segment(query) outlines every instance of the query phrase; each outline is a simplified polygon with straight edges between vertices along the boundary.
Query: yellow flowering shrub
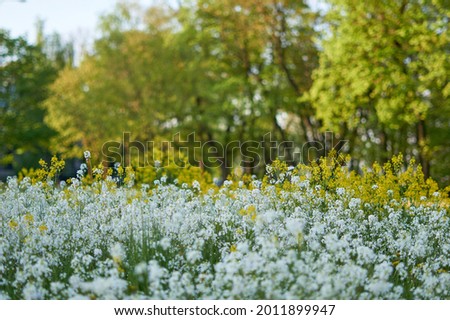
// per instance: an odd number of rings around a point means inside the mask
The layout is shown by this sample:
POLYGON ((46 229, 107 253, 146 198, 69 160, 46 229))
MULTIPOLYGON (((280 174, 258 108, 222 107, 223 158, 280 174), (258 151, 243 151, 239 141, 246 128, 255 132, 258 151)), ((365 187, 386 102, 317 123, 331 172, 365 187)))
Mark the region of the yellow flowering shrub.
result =
POLYGON ((39 162, 40 168, 36 169, 27 169, 25 168, 21 170, 18 175, 19 181, 28 176, 33 184, 37 182, 42 182, 44 186, 47 186, 48 182, 52 181, 56 182, 58 176, 64 168, 65 164, 64 160, 60 159, 59 160, 57 156, 53 156, 49 164, 42 159, 39 162))
MULTIPOLYGON (((350 197, 360 199, 362 203, 369 203, 376 207, 387 205, 405 207, 418 206, 436 202, 440 207, 448 209, 450 205, 449 195, 450 187, 441 190, 436 182, 430 178, 425 178, 420 166, 412 158, 407 165, 402 155, 395 156, 384 165, 376 163, 369 167, 363 168, 361 174, 349 169, 347 164, 350 160, 349 156, 338 155, 332 153, 328 156, 308 165, 300 164, 296 166, 289 166, 284 162, 277 160, 266 167, 266 173, 261 182, 261 191, 273 192, 274 188, 281 202, 285 200, 285 193, 301 189, 301 182, 308 183, 314 191, 314 196, 337 198, 343 189, 350 197)), ((185 158, 177 163, 171 162, 163 166, 159 165, 133 168, 117 165, 112 168, 103 168, 102 165, 92 168, 89 160, 76 174, 83 184, 90 185, 96 181, 105 180, 111 176, 110 183, 131 187, 135 185, 140 186, 147 183, 151 189, 160 184, 168 184, 172 183, 181 186, 193 187, 203 192, 220 189, 212 182, 212 177, 207 171, 189 164, 185 158)), ((49 181, 56 181, 59 173, 63 170, 65 162, 53 156, 49 165, 42 159, 39 163, 41 168, 34 170, 22 170, 19 176, 19 181, 26 176, 30 178, 32 183, 42 182, 46 187, 49 181)), ((227 182, 227 189, 233 199, 233 191, 239 188, 253 189, 254 178, 247 174, 230 176, 227 182)), ((247 215, 254 219, 256 213, 247 208, 248 212, 241 212, 242 215, 247 215)))
POLYGON ((198 182, 202 191, 206 191, 210 188, 214 188, 212 181, 211 175, 207 172, 198 167, 193 166, 187 163, 180 165, 172 163, 163 167, 148 166, 136 168, 136 183, 140 185, 147 184, 152 187, 154 186, 154 182, 156 181, 168 183, 175 183, 179 185, 186 184, 191 187, 194 181, 198 182))
POLYGON ((190 165, 186 157, 181 157, 176 163, 165 158, 164 165, 163 165, 157 160, 153 166, 137 167, 135 170, 135 180, 137 185, 147 184, 151 187, 155 187, 155 181, 161 183, 172 183, 182 186, 180 185, 187 184, 190 188, 194 182, 197 181, 200 187, 203 192, 215 187, 212 181, 211 175, 206 171, 199 167, 190 165))
POLYGON ((330 196, 337 195, 338 189, 343 190, 353 198, 358 198, 364 203, 369 203, 377 206, 396 205, 408 207, 412 205, 417 206, 430 203, 430 199, 444 208, 450 208, 449 192, 450 187, 440 190, 438 185, 432 178, 425 178, 420 165, 416 164, 415 160, 411 159, 408 164, 405 163, 402 155, 395 156, 383 166, 375 162, 371 167, 364 167, 361 174, 350 170, 346 164, 351 160, 347 157, 331 155, 309 165, 301 164, 289 170, 286 164, 280 161, 274 161, 268 169, 267 175, 263 179, 263 189, 270 185, 275 187, 277 192, 286 191, 293 191, 300 188, 298 183, 291 183, 295 176, 300 181, 308 180, 309 185, 314 186, 315 196, 325 197, 326 193, 330 196))

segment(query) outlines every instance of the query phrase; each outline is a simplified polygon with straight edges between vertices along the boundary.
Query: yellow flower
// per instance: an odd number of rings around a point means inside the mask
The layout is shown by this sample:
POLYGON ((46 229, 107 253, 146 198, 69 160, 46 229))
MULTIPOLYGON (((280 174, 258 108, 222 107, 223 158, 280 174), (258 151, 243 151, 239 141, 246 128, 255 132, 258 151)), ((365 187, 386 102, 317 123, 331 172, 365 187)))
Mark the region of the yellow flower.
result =
POLYGON ((117 256, 113 256, 112 259, 113 257, 113 262, 119 265, 122 263, 122 259, 121 258, 117 256))
POLYGON ((303 240, 303 234, 299 232, 297 236, 297 242, 299 247, 300 247, 304 244, 303 243, 304 238, 303 240))
POLYGON ((233 244, 230 248, 230 252, 236 252, 237 250, 237 249, 236 245, 233 244))
POLYGON ((34 222, 34 218, 32 214, 28 213, 24 216, 24 220, 29 224, 32 224, 34 222))
POLYGON ((40 227, 39 225, 39 230, 40 232, 44 232, 48 230, 48 227, 45 225, 41 225, 40 227))
POLYGON ((18 227, 18 223, 14 220, 11 220, 9 223, 9 227, 12 229, 14 229, 18 227))
POLYGON ((254 221, 255 221, 257 216, 256 211, 256 207, 253 205, 249 205, 245 210, 244 208, 239 210, 239 214, 243 216, 250 216, 251 220, 254 221))

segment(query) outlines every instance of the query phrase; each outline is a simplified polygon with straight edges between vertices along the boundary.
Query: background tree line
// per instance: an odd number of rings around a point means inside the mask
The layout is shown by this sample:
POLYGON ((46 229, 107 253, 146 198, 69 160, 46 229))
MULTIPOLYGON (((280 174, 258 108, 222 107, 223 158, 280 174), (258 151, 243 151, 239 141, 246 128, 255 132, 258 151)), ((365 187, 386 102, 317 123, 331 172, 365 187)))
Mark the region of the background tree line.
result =
MULTIPOLYGON (((1 154, 4 163, 15 163, 17 168, 30 165, 29 161, 46 153, 58 153, 70 158, 80 158, 83 150, 88 149, 101 160, 100 150, 104 142, 112 140, 121 141, 123 132, 130 132, 134 141, 170 141, 177 131, 185 136, 194 131, 198 140, 209 144, 223 164, 220 175, 225 178, 230 172, 228 167, 242 165, 247 172, 259 172, 250 156, 221 152, 216 144, 226 145, 229 141, 263 141, 266 133, 270 132, 274 141, 292 141, 297 147, 310 140, 325 144, 328 130, 333 132, 335 141, 342 139, 349 140, 347 152, 353 156, 353 168, 376 161, 382 162, 399 152, 419 159, 425 173, 445 184, 449 183, 450 169, 445 160, 450 154, 449 55, 450 48, 448 38, 449 6, 445 0, 409 0, 377 1, 329 0, 324 2, 327 9, 322 13, 311 10, 303 0, 193 0, 180 2, 175 6, 161 5, 144 8, 135 3, 120 2, 113 12, 100 18, 101 36, 95 40, 92 52, 85 54, 78 66, 73 64, 73 47, 58 40, 58 35, 47 37, 42 34, 35 46, 22 39, 11 39, 6 31, 0 34, 0 80, 3 84, 0 92, 1 154)), ((269 159, 270 148, 268 144, 261 152, 261 158, 269 159)), ((285 155, 296 150, 286 148, 280 152, 285 155)), ((315 156, 321 156, 325 150, 317 149, 315 156)))

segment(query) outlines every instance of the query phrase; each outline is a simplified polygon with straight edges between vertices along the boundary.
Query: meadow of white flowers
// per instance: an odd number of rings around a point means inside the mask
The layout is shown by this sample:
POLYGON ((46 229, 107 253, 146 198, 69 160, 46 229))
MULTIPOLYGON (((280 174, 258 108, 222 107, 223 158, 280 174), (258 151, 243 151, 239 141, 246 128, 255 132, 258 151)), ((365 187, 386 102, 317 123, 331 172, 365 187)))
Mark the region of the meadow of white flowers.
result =
POLYGON ((343 188, 337 190, 337 196, 318 197, 309 181, 292 180, 298 187, 295 191, 279 190, 270 185, 263 187, 261 181, 252 181, 252 189, 228 180, 219 190, 202 193, 197 185, 176 185, 157 181, 157 188, 118 187, 109 179, 85 186, 75 178, 68 186, 46 186, 41 183, 32 184, 28 178, 19 181, 12 177, 0 190, 0 299, 393 299, 450 299, 450 224, 447 211, 431 201, 429 205, 404 207, 395 205, 378 207, 354 197, 343 188))

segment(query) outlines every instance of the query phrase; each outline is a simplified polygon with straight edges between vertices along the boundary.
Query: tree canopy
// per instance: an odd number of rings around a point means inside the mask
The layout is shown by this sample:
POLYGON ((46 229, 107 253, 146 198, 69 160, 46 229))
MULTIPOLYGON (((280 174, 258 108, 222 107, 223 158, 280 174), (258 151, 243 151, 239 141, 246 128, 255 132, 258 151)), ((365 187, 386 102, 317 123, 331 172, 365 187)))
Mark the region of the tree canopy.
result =
POLYGON ((399 152, 408 155, 418 155, 426 175, 430 175, 430 162, 436 162, 435 153, 448 152, 448 143, 443 143, 440 137, 449 135, 449 116, 450 106, 448 102, 450 87, 448 80, 449 72, 449 61, 448 6, 439 1, 408 1, 368 2, 335 0, 330 2, 331 6, 325 18, 329 26, 330 35, 322 42, 323 49, 320 55, 320 66, 314 71, 313 78, 314 83, 309 96, 315 106, 317 117, 323 121, 323 127, 338 132, 352 141, 353 155, 362 159, 369 158, 384 160, 399 152))
POLYGON ((113 11, 99 19, 100 34, 89 53, 84 54, 79 65, 73 66, 73 48, 64 44, 58 36, 45 37, 41 31, 37 46, 29 45, 24 39, 12 39, 2 32, 2 74, 1 123, 2 156, 9 160, 13 154, 46 150, 68 157, 81 157, 83 150, 89 149, 98 160, 111 161, 103 147, 107 141, 121 141, 122 152, 124 132, 130 141, 154 142, 172 141, 175 149, 204 145, 210 152, 195 155, 197 161, 191 164, 212 168, 208 156, 213 155, 220 168, 210 170, 225 179, 232 167, 242 167, 246 173, 264 172, 264 164, 274 159, 272 151, 274 140, 279 142, 277 156, 293 164, 322 155, 340 140, 349 141, 343 151, 350 153, 354 170, 374 161, 384 161, 400 152, 408 158, 417 157, 426 176, 431 176, 448 185, 450 169, 443 160, 450 154, 449 53, 449 11, 447 1, 429 0, 362 1, 350 0, 326 0, 323 13, 312 10, 306 1, 280 0, 198 0, 180 2, 176 5, 161 4, 145 7, 133 2, 119 2, 113 11), (250 147, 233 150, 245 144, 250 147))

